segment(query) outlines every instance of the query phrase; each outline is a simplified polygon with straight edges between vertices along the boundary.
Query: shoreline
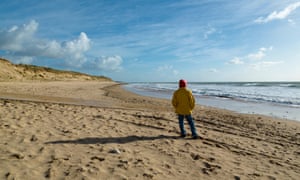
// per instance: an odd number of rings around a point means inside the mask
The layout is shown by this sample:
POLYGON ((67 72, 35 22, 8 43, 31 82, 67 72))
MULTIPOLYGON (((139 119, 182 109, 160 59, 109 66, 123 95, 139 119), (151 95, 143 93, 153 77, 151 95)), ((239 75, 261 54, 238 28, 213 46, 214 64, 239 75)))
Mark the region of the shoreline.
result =
MULTIPOLYGON (((112 82, 86 81, 88 82, 52 82, 0 83, 0 119, 0 179, 97 179, 101 178, 108 179, 180 179, 185 178, 198 179, 297 179, 300 174, 299 158, 300 135, 300 123, 295 121, 283 120, 266 116, 235 113, 230 111, 197 105, 193 113, 197 130, 204 140, 192 140, 188 138, 179 138, 179 132, 177 119, 169 100, 142 96, 124 90, 120 84, 112 82), (15 100, 3 98, 4 93, 26 97, 33 100, 15 100), (94 102, 98 106, 91 106, 94 102)), ((187 133, 190 129, 186 124, 187 133)))
MULTIPOLYGON (((231 111, 235 113, 252 114, 261 115, 265 115, 273 118, 277 118, 287 120, 297 121, 300 122, 300 107, 293 107, 263 102, 255 102, 238 100, 227 98, 222 98, 203 96, 194 95, 196 100, 196 103, 203 106, 231 111)), ((142 96, 146 96, 167 99, 171 100, 172 96, 172 92, 161 91, 157 91, 144 89, 143 90, 124 85, 124 88, 127 90, 142 96)))

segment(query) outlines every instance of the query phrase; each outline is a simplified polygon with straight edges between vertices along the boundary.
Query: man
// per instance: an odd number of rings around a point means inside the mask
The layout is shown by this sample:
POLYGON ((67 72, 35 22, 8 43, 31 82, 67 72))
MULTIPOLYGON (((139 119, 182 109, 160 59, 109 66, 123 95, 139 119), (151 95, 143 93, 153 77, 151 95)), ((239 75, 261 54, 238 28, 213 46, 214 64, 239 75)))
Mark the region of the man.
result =
POLYGON ((189 124, 192 134, 192 139, 196 139, 200 138, 197 133, 191 113, 195 106, 195 101, 194 97, 192 93, 188 88, 187 90, 187 81, 182 79, 179 82, 179 87, 174 93, 172 99, 172 104, 175 109, 175 113, 177 113, 179 122, 179 125, 181 133, 181 137, 185 137, 186 136, 186 132, 184 126, 184 118, 186 118, 189 124))

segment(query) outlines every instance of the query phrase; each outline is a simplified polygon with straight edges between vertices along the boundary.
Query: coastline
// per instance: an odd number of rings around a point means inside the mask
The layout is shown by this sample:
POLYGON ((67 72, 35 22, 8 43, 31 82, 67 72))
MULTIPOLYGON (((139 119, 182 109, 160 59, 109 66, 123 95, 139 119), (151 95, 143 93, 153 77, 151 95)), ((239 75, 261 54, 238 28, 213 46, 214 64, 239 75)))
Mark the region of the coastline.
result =
MULTIPOLYGON (((194 94, 194 96, 198 105, 220 109, 232 111, 237 113, 250 114, 265 115, 270 117, 296 121, 300 122, 300 107, 287 106, 282 104, 278 104, 267 102, 257 102, 249 101, 234 99, 235 98, 218 97, 206 96, 194 94)), ((157 90, 149 89, 145 88, 145 89, 140 88, 140 89, 132 87, 129 85, 124 85, 124 88, 127 90, 143 96, 146 96, 167 99, 171 99, 173 91, 168 90, 157 90)))
POLYGON ((1 140, 0 148, 1 154, 0 177, 6 179, 14 178, 57 179, 63 178, 78 179, 96 179, 100 177, 106 179, 163 179, 167 178, 178 179, 186 177, 193 179, 297 179, 300 174, 299 158, 300 134, 300 123, 261 115, 244 114, 198 105, 193 113, 197 130, 204 140, 178 139, 179 134, 177 120, 169 100, 142 96, 133 93, 123 89, 120 84, 113 82, 85 81, 79 82, 63 82, 14 82, 0 83, 0 108, 1 115, 0 134, 1 140))

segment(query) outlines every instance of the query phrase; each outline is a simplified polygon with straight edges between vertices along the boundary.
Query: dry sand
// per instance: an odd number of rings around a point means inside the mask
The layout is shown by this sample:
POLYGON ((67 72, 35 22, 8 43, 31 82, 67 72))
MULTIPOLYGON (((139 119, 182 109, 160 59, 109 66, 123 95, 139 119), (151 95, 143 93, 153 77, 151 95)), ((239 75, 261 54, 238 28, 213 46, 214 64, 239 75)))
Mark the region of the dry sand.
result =
POLYGON ((131 179, 266 179, 300 179, 300 123, 296 122, 255 115, 245 115, 201 106, 197 106, 193 114, 198 132, 205 139, 193 140, 189 137, 185 138, 179 138, 179 130, 176 116, 169 101, 135 95, 122 89, 117 83, 91 81, 85 82, 70 81, 66 82, 0 82, 0 179, 131 179))

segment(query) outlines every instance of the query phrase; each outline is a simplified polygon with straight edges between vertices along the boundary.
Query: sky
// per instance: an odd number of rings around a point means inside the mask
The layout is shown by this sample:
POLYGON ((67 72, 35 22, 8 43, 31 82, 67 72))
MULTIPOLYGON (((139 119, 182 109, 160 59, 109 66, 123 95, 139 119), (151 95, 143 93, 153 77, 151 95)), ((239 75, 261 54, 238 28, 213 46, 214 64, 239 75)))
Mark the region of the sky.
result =
POLYGON ((111 78, 116 81, 131 82, 171 82, 183 79, 196 82, 225 81, 300 81, 300 0, 292 0, 273 1, 267 0, 252 1, 246 0, 85 0, 53 0, 49 1, 33 0, 0 0, 0 57, 8 59, 15 63, 31 64, 65 70, 77 71, 94 75, 103 75, 111 78))

